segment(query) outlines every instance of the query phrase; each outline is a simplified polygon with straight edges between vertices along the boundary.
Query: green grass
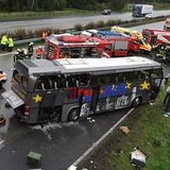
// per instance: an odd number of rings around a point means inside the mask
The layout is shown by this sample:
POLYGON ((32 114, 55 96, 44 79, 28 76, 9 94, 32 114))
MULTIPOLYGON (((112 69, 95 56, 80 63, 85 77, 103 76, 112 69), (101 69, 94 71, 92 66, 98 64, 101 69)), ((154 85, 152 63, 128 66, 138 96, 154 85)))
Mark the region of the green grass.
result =
POLYGON ((81 170, 86 167, 89 170, 97 169, 100 170, 131 170, 132 167, 129 161, 129 155, 133 148, 138 145, 149 155, 147 159, 146 165, 143 170, 170 170, 170 161, 169 163, 170 157, 170 118, 164 117, 164 112, 165 114, 164 108, 162 104, 163 99, 165 95, 165 90, 162 90, 154 106, 149 105, 141 106, 137 111, 129 116, 121 125, 126 126, 131 130, 128 134, 120 133, 120 130, 115 130, 112 136, 110 136, 108 140, 102 144, 102 146, 93 154, 85 161, 81 164, 78 170, 81 170), (123 151, 119 154, 119 150, 123 151), (90 162, 92 159, 93 163, 90 162))
POLYGON ((96 13, 93 11, 84 10, 70 9, 64 9, 66 10, 58 11, 42 12, 33 12, 29 11, 21 12, 0 12, 0 19, 1 21, 12 20, 16 20, 31 19, 48 18, 62 17, 66 16, 83 15, 88 15, 96 13))

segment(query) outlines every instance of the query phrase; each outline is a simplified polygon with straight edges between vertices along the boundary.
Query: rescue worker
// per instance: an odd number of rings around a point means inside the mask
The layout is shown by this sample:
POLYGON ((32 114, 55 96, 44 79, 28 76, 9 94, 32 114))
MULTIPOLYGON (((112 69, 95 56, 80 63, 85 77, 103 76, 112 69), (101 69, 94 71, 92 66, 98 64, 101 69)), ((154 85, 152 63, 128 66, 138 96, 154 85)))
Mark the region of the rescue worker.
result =
POLYGON ((43 50, 41 46, 39 46, 36 50, 36 59, 41 59, 43 54, 43 50))
POLYGON ((34 52, 33 45, 34 45, 33 42, 30 42, 27 50, 28 51, 28 55, 29 59, 31 59, 31 55, 32 56, 34 52))
POLYGON ((1 41, 1 50, 4 51, 7 49, 8 43, 8 35, 5 34, 2 38, 1 41))
POLYGON ((21 49, 17 49, 17 50, 14 55, 13 58, 14 63, 18 61, 19 60, 23 60, 23 56, 22 51, 21 49))
POLYGON ((47 32, 43 32, 42 35, 42 40, 45 40, 47 36, 47 32))
POLYGON ((12 52, 13 51, 14 43, 12 38, 10 36, 8 39, 8 52, 12 52))
POLYGON ((170 88, 169 86, 166 90, 167 93, 163 101, 163 103, 165 106, 165 112, 164 116, 167 117, 169 117, 170 115, 170 88))

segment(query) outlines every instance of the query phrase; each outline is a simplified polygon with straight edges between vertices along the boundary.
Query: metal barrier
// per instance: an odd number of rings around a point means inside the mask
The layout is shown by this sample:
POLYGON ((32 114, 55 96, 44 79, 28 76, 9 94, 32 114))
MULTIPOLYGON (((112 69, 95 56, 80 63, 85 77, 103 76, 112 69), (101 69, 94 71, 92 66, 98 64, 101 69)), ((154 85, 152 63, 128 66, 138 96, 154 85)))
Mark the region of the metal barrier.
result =
POLYGON ((30 42, 35 42, 43 40, 40 38, 42 37, 38 37, 36 38, 32 38, 19 40, 14 40, 14 44, 16 45, 20 45, 29 43, 30 42))

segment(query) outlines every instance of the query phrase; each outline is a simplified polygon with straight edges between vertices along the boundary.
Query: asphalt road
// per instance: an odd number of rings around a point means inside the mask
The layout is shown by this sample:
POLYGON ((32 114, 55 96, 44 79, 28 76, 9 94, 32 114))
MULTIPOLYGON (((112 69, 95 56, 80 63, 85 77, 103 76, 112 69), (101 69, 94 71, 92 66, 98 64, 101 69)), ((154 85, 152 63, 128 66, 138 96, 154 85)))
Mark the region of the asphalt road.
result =
MULTIPOLYGON (((7 121, 5 126, 0 127, 0 164, 2 170, 25 170, 29 169, 26 163, 26 158, 30 150, 31 151, 41 153, 43 157, 42 162, 42 170, 55 170, 64 169, 70 166, 74 162, 88 149, 106 132, 121 118, 126 114, 127 110, 117 111, 113 113, 102 114, 94 117, 92 117, 96 122, 92 123, 88 120, 82 120, 75 123, 59 124, 48 124, 43 127, 39 126, 27 126, 19 122, 13 115, 13 111, 11 108, 7 109, 4 106, 5 102, 1 97, 0 102, 0 112, 6 117, 7 121)), ((3 70, 7 72, 9 76, 7 82, 4 86, 4 90, 10 90, 10 81, 12 73, 12 54, 0 54, 0 66, 3 70)), ((141 30, 146 27, 162 29, 163 22, 158 23, 135 27, 135 29, 141 30)), ((170 68, 166 66, 165 70, 166 74, 170 72, 170 68)), ((1 94, 3 91, 1 89, 1 94)))
MULTIPOLYGON (((28 30, 32 30, 32 31, 45 28, 45 29, 49 28, 58 29, 66 29, 75 28, 73 27, 77 24, 84 26, 92 22, 96 23, 101 20, 105 22, 109 20, 130 20, 134 19, 131 12, 127 12, 129 13, 113 13, 110 15, 101 15, 101 14, 93 16, 81 16, 66 18, 68 17, 60 18, 46 19, 34 20, 16 21, 1 22, 0 27, 0 33, 5 32, 12 32, 20 29, 24 29, 28 31, 28 30)), ((163 10, 159 11, 153 11, 152 15, 153 17, 158 16, 165 16, 170 15, 170 10, 163 10)), ((140 18, 135 18, 138 19, 142 19, 140 18)))

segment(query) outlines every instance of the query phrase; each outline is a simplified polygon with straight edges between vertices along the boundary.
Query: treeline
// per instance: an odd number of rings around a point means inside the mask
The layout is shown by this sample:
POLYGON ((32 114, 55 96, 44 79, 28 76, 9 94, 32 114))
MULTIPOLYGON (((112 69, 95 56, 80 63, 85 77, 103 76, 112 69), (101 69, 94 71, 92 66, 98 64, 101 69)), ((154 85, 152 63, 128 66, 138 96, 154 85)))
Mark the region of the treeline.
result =
MULTIPOLYGON (((109 8, 115 11, 119 11, 123 10, 127 3, 139 3, 139 0, 0 0, 0 11, 3 12, 15 12, 20 11, 18 12, 27 11, 37 11, 35 12, 42 11, 51 11, 62 10, 72 8, 83 10, 100 10, 105 8, 109 8)), ((140 0, 140 3, 158 2, 162 3, 165 2, 169 2, 170 4, 169 0, 140 0)))

